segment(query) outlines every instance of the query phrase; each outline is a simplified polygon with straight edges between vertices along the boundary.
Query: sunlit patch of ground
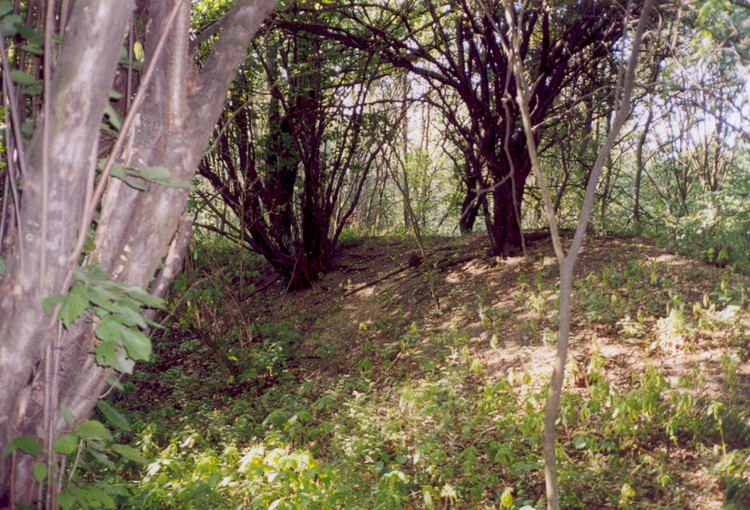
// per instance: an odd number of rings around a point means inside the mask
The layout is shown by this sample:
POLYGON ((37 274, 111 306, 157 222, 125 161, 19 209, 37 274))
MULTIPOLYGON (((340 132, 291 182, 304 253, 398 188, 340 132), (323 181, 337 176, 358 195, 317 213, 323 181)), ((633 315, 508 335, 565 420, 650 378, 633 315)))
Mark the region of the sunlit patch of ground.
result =
MULTIPOLYGON (((336 267, 309 291, 290 293, 281 282, 250 299, 243 314, 277 325, 292 320, 302 334, 286 373, 301 385, 314 410, 331 395, 333 410, 320 411, 322 418, 340 426, 346 453, 355 458, 358 441, 380 441, 364 458, 365 484, 378 481, 367 466, 376 466, 378 454, 400 465, 403 473, 433 488, 442 508, 449 508, 455 483, 471 491, 471 465, 461 457, 475 455, 480 476, 489 469, 505 483, 523 488, 526 500, 543 505, 543 484, 534 436, 543 404, 542 389, 548 383, 557 348, 557 263, 548 240, 530 243, 527 256, 501 260, 489 254, 486 237, 477 235, 458 239, 442 238, 428 240, 426 262, 417 268, 408 263, 416 245, 408 239, 368 239, 340 250, 336 267), (453 478, 449 481, 422 471, 430 447, 443 452, 430 469, 446 469, 453 478), (504 419, 517 428, 514 438, 499 425, 504 419), (479 446, 501 449, 493 462, 479 446), (504 444, 513 444, 513 451, 503 452, 504 444), (516 464, 503 465, 504 454, 516 464)), ((750 448, 748 414, 732 415, 734 435, 722 446, 714 422, 722 417, 719 405, 740 407, 750 402, 750 313, 737 291, 750 279, 664 252, 646 240, 588 237, 576 268, 573 325, 565 387, 567 402, 558 429, 565 483, 575 487, 575 508, 721 508, 728 489, 714 467, 723 457, 722 448, 750 448), (688 431, 677 422, 673 438, 664 428, 680 404, 707 424, 688 431), (623 419, 625 430, 610 435, 628 439, 612 440, 601 431, 623 419), (649 431, 649 412, 660 417, 649 431), (575 486, 578 476, 593 487, 575 486), (600 422, 607 415, 613 423, 600 422)), ((322 461, 337 463, 332 447, 313 442, 322 461)), ((487 495, 474 495, 474 501, 497 501, 489 488, 487 495)), ((426 507, 418 494, 407 501, 415 508, 426 507)))

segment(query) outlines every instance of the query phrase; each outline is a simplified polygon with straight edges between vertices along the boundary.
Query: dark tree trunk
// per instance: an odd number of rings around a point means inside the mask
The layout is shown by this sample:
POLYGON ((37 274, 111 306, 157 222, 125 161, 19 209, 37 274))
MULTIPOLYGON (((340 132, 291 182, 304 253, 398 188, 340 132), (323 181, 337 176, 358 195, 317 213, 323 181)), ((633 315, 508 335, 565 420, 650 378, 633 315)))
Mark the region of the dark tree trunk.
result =
POLYGON ((466 186, 466 191, 461 208, 461 215, 459 221, 459 229, 462 234, 467 234, 472 232, 477 217, 479 212, 480 205, 480 198, 477 194, 479 190, 479 180, 473 171, 469 167, 471 166, 467 163, 467 170, 464 179, 466 186))
POLYGON ((523 184, 516 191, 515 197, 510 179, 493 189, 492 228, 490 234, 493 238, 494 255, 505 257, 512 257, 524 255, 523 235, 521 225, 521 203, 523 184))

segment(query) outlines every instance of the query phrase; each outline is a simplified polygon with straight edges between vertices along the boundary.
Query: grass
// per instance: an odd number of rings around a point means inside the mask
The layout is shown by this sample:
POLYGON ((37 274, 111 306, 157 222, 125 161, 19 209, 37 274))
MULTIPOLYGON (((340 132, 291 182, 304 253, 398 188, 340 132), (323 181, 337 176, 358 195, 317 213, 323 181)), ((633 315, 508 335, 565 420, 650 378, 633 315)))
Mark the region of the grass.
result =
MULTIPOLYGON (((433 319, 420 321, 405 302, 373 317, 357 317, 358 328, 349 350, 332 331, 310 334, 305 324, 324 329, 323 318, 301 315, 287 322, 255 321, 252 342, 229 334, 221 343, 241 371, 229 377, 189 326, 157 341, 157 362, 144 367, 113 404, 131 419, 132 431, 120 436, 150 461, 144 468, 127 464, 98 474, 111 486, 120 507, 183 508, 541 509, 545 507, 540 438, 548 373, 531 363, 497 369, 495 358, 521 348, 507 341, 509 322, 519 328, 535 360, 556 327, 555 271, 532 268, 514 279, 514 310, 497 308, 487 287, 459 312, 475 318, 439 329, 433 319), (343 369, 314 372, 309 355, 325 368, 336 364, 343 369), (311 345, 311 356, 302 347, 307 340, 311 345)), ((746 281, 729 271, 706 273, 694 263, 687 272, 679 259, 634 256, 628 260, 597 259, 585 269, 576 291, 577 352, 570 361, 558 425, 558 456, 563 509, 622 508, 632 509, 747 508, 750 504, 750 430, 747 405, 748 305, 746 281), (607 350, 617 346, 632 354, 631 364, 618 368, 607 350), (704 349, 720 349, 722 357, 709 368, 698 355, 704 349), (658 362, 671 356, 687 360, 679 372, 658 362)))

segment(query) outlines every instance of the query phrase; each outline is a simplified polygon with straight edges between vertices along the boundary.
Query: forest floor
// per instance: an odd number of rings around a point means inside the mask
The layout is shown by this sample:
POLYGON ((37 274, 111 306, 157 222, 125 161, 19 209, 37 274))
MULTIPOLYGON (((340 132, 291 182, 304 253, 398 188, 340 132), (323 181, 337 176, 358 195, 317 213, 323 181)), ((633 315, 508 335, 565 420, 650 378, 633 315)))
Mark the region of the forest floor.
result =
MULTIPOLYGON (((486 236, 429 239, 426 260, 418 260, 415 242, 402 238, 367 238, 342 244, 333 269, 309 290, 290 292, 269 269, 259 268, 253 276, 259 290, 248 297, 236 293, 236 279, 211 279, 214 294, 195 291, 198 272, 192 279, 192 295, 175 310, 170 333, 155 341, 157 360, 139 371, 117 403, 138 426, 131 442, 154 460, 145 474, 135 470, 119 479, 139 507, 206 508, 545 508, 540 437, 545 390, 556 351, 558 269, 547 238, 529 242, 527 257, 500 259, 489 255, 486 236), (215 459, 203 477, 198 458, 215 459)), ((750 509, 750 279, 732 271, 667 253, 645 238, 588 237, 578 263, 571 347, 558 431, 558 457, 564 508, 750 509)))

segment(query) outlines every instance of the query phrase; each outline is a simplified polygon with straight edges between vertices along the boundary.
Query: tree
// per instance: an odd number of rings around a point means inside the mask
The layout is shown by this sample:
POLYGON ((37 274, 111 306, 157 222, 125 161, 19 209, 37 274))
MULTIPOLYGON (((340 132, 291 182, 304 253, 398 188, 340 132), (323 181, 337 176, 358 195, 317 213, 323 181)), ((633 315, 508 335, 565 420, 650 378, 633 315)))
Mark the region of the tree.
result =
MULTIPOLYGON (((299 24, 301 29, 333 38, 364 51, 377 52, 392 64, 424 78, 437 93, 434 103, 455 128, 458 143, 466 156, 464 181, 470 195, 464 203, 462 230, 469 230, 479 202, 490 196, 488 227, 494 252, 500 256, 522 253, 522 207, 525 187, 531 168, 517 106, 506 99, 515 95, 515 84, 494 25, 504 26, 505 22, 499 2, 490 2, 485 10, 478 10, 473 3, 461 0, 450 0, 443 2, 389 2, 378 7, 351 5, 342 8, 342 13, 350 19, 351 29, 307 23, 299 24)), ((564 1, 550 3, 530 3, 522 22, 520 51, 530 83, 530 105, 538 144, 544 131, 545 121, 557 105, 556 99, 574 77, 597 67, 595 63, 609 55, 617 38, 624 2, 564 1)))
MULTIPOLYGON (((596 192, 604 167, 621 129, 630 114, 631 100, 641 43, 646 33, 653 0, 645 0, 634 32, 629 56, 620 66, 621 79, 615 91, 615 112, 605 140, 591 169, 586 188, 586 193, 573 239, 566 254, 559 232, 553 202, 542 171, 537 149, 532 118, 530 86, 526 80, 521 47, 522 43, 523 17, 527 15, 523 6, 519 9, 509 0, 502 0, 508 25, 508 42, 503 41, 503 49, 513 70, 513 76, 517 86, 515 100, 520 110, 529 155, 534 173, 540 185, 554 249, 560 271, 560 303, 557 354, 553 366, 550 385, 545 404, 543 439, 543 449, 545 465, 545 481, 548 510, 558 510, 560 506, 560 495, 556 462, 556 438, 555 429, 561 400, 571 327, 572 297, 575 265, 586 233, 593 209, 596 192)), ((630 13, 626 12, 622 31, 625 36, 629 27, 628 18, 630 13)), ((496 23, 495 28, 499 35, 504 34, 496 23)))
MULTIPOLYGON (((40 114, 29 146, 14 136, 17 159, 9 157, 5 189, 18 179, 15 200, 5 200, 6 228, 1 251, 8 266, 0 284, 0 388, 0 451, 4 451, 17 435, 36 436, 39 429, 48 464, 55 467, 57 458, 50 444, 61 434, 87 417, 114 370, 129 371, 135 359, 147 358, 151 346, 137 327, 147 323, 125 309, 155 303, 139 288, 161 292, 176 270, 168 263, 152 285, 153 278, 176 232, 187 198, 187 190, 174 184, 190 182, 225 99, 225 92, 245 54, 246 45, 274 4, 274 0, 239 0, 226 15, 212 50, 200 68, 193 65, 189 49, 189 1, 162 2, 138 1, 134 24, 147 27, 144 38, 145 62, 140 85, 106 165, 97 176, 97 141, 123 44, 123 35, 131 20, 134 2, 79 0, 66 12, 55 11, 50 1, 47 18, 43 71, 46 85, 40 114), (44 301, 52 296, 68 294, 65 304, 56 307, 52 317, 45 313, 44 301), (55 21, 65 28, 55 61, 51 41, 55 21), (59 411, 63 403, 70 411, 74 423, 68 424, 59 411), (123 179, 111 179, 112 171, 123 179)), ((36 459, 18 450, 0 463, 0 507, 37 501, 37 485, 32 468, 36 459)), ((46 506, 53 506, 56 481, 49 477, 46 506)), ((17 128, 25 119, 11 111, 11 121, 17 128)), ((7 71, 3 73, 6 94, 10 93, 7 71)))
POLYGON ((338 238, 357 203, 369 173, 391 130, 376 106, 370 105, 370 92, 380 68, 377 55, 361 54, 334 41, 328 41, 318 35, 280 27, 278 19, 317 20, 332 16, 302 1, 291 3, 289 8, 277 14, 277 20, 255 45, 255 60, 232 87, 232 100, 222 119, 222 128, 216 130, 215 149, 201 162, 200 171, 239 220, 239 226, 230 234, 264 257, 289 280, 292 288, 309 286, 319 274, 329 269, 338 238))

